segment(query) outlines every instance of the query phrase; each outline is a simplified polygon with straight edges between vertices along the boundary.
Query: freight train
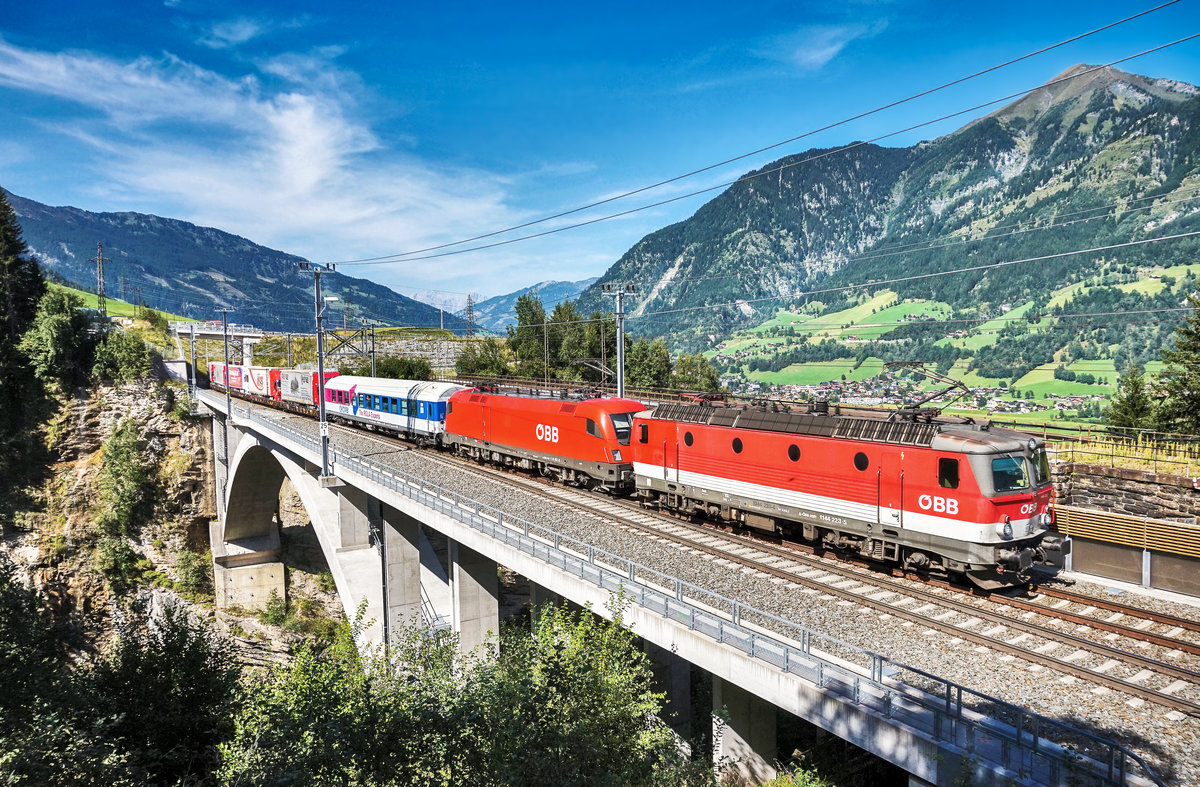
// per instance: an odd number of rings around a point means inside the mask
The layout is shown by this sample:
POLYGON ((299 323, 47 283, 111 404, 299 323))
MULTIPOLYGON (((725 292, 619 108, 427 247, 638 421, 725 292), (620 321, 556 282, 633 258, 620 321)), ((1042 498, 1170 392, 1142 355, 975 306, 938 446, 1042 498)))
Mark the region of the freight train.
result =
MULTIPOLYGON (((723 406, 709 402, 648 405, 627 398, 540 398, 452 384, 342 376, 329 379, 325 388, 327 417, 450 450, 472 459, 539 473, 567 484, 636 497, 643 505, 724 525, 749 528, 918 572, 964 577, 981 588, 992 589, 1028 582, 1032 565, 1047 558, 1047 552, 1069 550, 1069 542, 1047 534, 1053 520, 1053 486, 1044 442, 1033 436, 922 410, 844 413, 821 402, 801 410, 768 406, 723 406)), ((312 372, 229 367, 229 388, 265 403, 316 406, 317 386, 312 372), (284 399, 285 382, 302 373, 306 382, 291 387, 300 395, 284 399)), ((210 381, 219 388, 227 378, 223 363, 210 365, 210 381)))

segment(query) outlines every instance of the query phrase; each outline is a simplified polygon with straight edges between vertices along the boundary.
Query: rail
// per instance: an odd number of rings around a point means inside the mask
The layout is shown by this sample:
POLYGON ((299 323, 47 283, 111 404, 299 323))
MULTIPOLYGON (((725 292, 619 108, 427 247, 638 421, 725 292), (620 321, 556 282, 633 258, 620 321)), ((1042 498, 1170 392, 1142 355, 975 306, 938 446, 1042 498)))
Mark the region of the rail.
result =
MULTIPOLYGON (((1041 783, 1125 784, 1132 778, 1166 786, 1142 758, 1120 745, 862 648, 825 635, 527 521, 358 454, 331 447, 335 466, 359 475, 593 585, 623 596, 627 601, 812 684, 830 694, 910 727, 937 742, 955 745, 971 759, 986 759, 1041 783)), ((318 438, 240 406, 233 413, 311 452, 320 451, 318 438)))
MULTIPOLYGON (((1051 424, 1034 425, 993 418, 994 425, 1034 434, 1040 434, 1057 457, 1064 461, 1103 466, 1142 469, 1192 477, 1200 476, 1200 436, 1111 427, 1070 427, 1051 424)), ((589 391, 596 395, 615 396, 616 384, 596 382, 579 382, 525 378, 451 374, 444 377, 444 381, 456 381, 467 385, 482 384, 497 385, 535 394, 567 397, 578 391, 589 391)), ((646 402, 689 402, 712 394, 696 391, 669 389, 626 389, 627 397, 646 402)), ((745 404, 758 399, 751 397, 728 395, 728 400, 745 404)), ((801 405, 805 403, 780 401, 781 405, 801 405)))

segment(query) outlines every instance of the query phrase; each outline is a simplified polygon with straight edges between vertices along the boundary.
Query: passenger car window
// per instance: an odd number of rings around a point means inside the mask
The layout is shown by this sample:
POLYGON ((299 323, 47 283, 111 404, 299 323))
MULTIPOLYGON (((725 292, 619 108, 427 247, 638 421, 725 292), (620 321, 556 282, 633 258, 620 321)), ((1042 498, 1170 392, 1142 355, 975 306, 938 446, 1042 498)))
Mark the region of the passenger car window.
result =
POLYGON ((941 457, 938 461, 938 482, 940 487, 954 489, 958 488, 959 484, 959 460, 956 458, 941 457))
POLYGON ((1029 484, 1024 459, 1018 456, 1006 456, 991 460, 994 492, 1001 493, 1022 490, 1028 488, 1029 484))

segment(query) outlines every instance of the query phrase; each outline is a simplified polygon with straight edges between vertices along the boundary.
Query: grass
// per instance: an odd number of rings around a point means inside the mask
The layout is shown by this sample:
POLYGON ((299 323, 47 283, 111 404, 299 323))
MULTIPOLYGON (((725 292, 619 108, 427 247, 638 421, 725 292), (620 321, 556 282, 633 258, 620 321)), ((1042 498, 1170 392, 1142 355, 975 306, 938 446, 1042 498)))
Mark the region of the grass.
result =
POLYGON ((793 364, 777 372, 761 371, 748 374, 749 379, 775 385, 816 385, 827 381, 840 379, 843 374, 849 376, 853 371, 854 359, 847 359, 843 364, 834 361, 793 364))
POLYGON ((970 330, 976 331, 967 337, 942 339, 935 344, 953 346, 965 349, 977 350, 995 343, 1000 330, 1010 325, 1015 318, 1022 317, 1032 309, 1034 302, 1030 300, 1012 309, 1000 317, 985 322, 970 330))
MULTIPOLYGON (((109 316, 116 317, 126 317, 133 318, 136 312, 140 313, 140 308, 126 302, 110 297, 106 297, 106 311, 109 316)), ((98 296, 95 294, 49 282, 48 286, 57 288, 74 294, 81 298, 85 308, 98 309, 98 296)), ((179 321, 194 322, 195 320, 183 316, 162 312, 169 321, 179 321)))

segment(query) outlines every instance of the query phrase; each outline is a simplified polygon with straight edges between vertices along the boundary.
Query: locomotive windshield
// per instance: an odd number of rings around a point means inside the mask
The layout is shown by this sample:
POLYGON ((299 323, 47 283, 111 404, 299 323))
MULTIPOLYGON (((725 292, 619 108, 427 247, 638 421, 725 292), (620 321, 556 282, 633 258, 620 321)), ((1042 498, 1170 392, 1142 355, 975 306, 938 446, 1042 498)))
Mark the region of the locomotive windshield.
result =
POLYGON ((1042 447, 1035 451, 1032 458, 1034 481, 1036 486, 1041 486, 1048 483, 1052 480, 1051 471, 1046 450, 1042 447))
POLYGON ((1030 486, 1024 458, 1020 456, 1005 456, 993 459, 991 463, 993 479, 993 488, 996 493, 1007 493, 1026 489, 1030 486))
POLYGON ((610 420, 614 429, 619 444, 624 445, 629 445, 630 441, 632 424, 632 417, 635 413, 618 413, 609 415, 610 420))

